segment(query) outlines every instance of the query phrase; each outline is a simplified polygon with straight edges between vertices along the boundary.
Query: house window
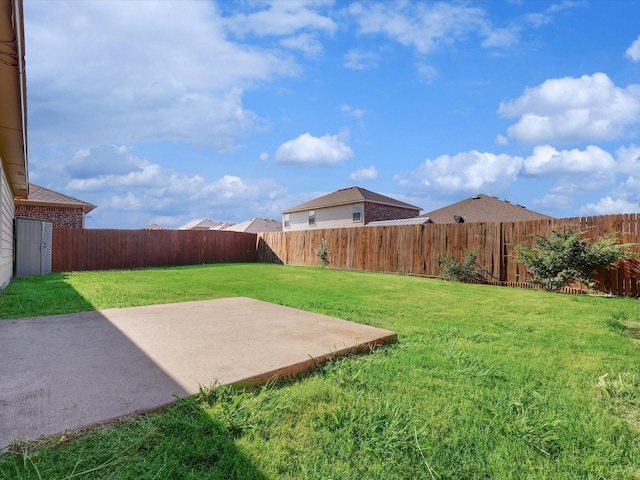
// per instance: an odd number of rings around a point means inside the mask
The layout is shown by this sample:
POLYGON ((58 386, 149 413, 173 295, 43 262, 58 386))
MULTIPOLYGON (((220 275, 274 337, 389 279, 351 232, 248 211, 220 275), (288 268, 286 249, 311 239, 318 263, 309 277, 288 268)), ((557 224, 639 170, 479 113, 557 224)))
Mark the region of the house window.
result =
POLYGON ((359 205, 353 205, 353 222, 361 222, 362 218, 361 217, 361 205, 357 204, 359 205))
POLYGON ((316 220, 315 215, 315 210, 311 210, 310 212, 309 210, 309 226, 315 226, 315 222, 316 220))
POLYGON ((284 214, 284 228, 289 228, 291 227, 290 222, 290 214, 284 214))

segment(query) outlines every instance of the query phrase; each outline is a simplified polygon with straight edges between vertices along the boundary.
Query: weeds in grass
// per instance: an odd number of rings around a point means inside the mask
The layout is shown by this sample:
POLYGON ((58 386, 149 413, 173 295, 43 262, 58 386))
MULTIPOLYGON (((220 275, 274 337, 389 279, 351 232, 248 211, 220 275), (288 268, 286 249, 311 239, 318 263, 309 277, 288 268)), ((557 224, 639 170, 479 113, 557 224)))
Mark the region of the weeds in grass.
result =
POLYGON ((69 313, 75 309, 117 307, 234 296, 244 296, 381 326, 398 332, 399 343, 364 356, 352 356, 323 365, 317 371, 297 380, 243 390, 214 385, 161 411, 83 435, 62 444, 37 446, 25 456, 17 452, 0 456, 0 479, 62 479, 96 468, 87 478, 148 479, 199 478, 289 478, 394 479, 513 478, 517 479, 640 478, 640 384, 640 355, 632 337, 640 318, 640 301, 560 296, 537 290, 518 290, 407 277, 319 269, 263 265, 236 265, 123 272, 77 273, 12 282, 10 295, 0 294, 0 317, 69 313))
MULTIPOLYGON (((10 480, 27 480, 31 479, 44 480, 51 478, 43 475, 38 467, 37 462, 33 460, 32 455, 26 450, 19 452, 9 452, 4 454, 7 458, 3 459, 3 464, 7 464, 9 468, 4 468, 0 469, 0 478, 10 480), (12 464, 14 468, 11 468, 12 464)), ((70 480, 85 477, 103 471, 116 465, 126 460, 126 455, 122 455, 95 466, 80 470, 81 461, 77 460, 70 473, 58 478, 61 480, 70 480)))

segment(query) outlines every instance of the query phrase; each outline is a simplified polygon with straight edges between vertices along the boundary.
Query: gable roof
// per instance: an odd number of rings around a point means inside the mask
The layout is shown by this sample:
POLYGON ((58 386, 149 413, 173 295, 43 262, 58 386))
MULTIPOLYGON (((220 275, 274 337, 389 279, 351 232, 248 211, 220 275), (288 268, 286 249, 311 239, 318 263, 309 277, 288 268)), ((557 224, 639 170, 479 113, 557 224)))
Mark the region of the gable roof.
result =
POLYGON ((143 230, 168 230, 168 228, 154 223, 150 224, 143 228, 143 230))
POLYGON ((317 198, 282 211, 283 214, 314 209, 365 202, 373 203, 405 208, 420 211, 421 208, 365 189, 360 187, 355 186, 348 188, 342 189, 326 195, 317 198))
POLYGON ((29 182, 29 191, 28 198, 24 199, 16 198, 15 201, 16 205, 30 205, 53 206, 59 207, 82 208, 85 214, 97 208, 97 206, 58 192, 46 188, 29 182))
POLYGON ((191 222, 179 228, 179 230, 220 230, 230 226, 234 225, 234 223, 228 222, 215 221, 208 219, 199 219, 191 222))
POLYGON ((282 222, 273 219, 263 218, 254 218, 249 220, 224 228, 225 231, 230 231, 251 233, 274 232, 278 232, 282 231, 282 222))
POLYGON ((463 218, 465 223, 508 222, 513 222, 533 220, 553 219, 553 217, 530 210, 520 205, 511 203, 505 200, 501 200, 496 197, 480 194, 442 208, 424 214, 422 217, 430 217, 434 223, 457 223, 453 216, 459 216, 463 218))

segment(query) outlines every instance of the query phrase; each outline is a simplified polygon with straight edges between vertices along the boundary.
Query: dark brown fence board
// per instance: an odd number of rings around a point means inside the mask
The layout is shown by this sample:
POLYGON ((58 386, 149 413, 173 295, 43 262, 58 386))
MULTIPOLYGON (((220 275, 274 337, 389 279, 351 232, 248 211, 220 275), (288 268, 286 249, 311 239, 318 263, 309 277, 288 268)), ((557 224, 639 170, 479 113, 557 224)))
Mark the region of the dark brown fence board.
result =
POLYGON ((107 230, 54 228, 53 235, 52 262, 52 270, 56 272, 67 271, 121 269, 201 264, 208 263, 235 263, 256 261, 256 234, 237 232, 213 231, 137 230, 107 230))

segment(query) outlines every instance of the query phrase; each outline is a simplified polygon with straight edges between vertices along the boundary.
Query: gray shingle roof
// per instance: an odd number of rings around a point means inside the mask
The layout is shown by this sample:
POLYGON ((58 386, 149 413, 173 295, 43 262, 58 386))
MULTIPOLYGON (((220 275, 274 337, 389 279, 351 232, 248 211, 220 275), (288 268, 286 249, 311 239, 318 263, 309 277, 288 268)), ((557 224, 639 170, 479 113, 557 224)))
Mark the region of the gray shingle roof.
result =
POLYGON ((263 218, 254 218, 223 229, 226 231, 231 231, 251 233, 276 232, 282 231, 282 222, 273 219, 263 218))
POLYGON ((498 222, 513 222, 535 220, 552 219, 553 217, 530 210, 520 205, 511 203, 505 200, 501 200, 495 197, 480 194, 475 196, 436 210, 423 214, 422 217, 430 217, 434 223, 456 223, 454 216, 459 216, 463 218, 465 223, 498 222))
POLYGON ((358 203, 363 201, 380 204, 417 210, 419 212, 421 208, 356 186, 339 190, 335 192, 322 196, 282 211, 282 214, 313 209, 358 203))
POLYGON ((27 199, 15 199, 16 203, 26 205, 49 205, 53 206, 78 207, 83 208, 86 214, 96 208, 96 206, 87 202, 63 194, 32 183, 29 183, 29 193, 27 199))
POLYGON ((179 230, 221 230, 235 224, 232 222, 227 222, 215 221, 208 219, 199 219, 188 223, 185 225, 179 228, 179 230))

